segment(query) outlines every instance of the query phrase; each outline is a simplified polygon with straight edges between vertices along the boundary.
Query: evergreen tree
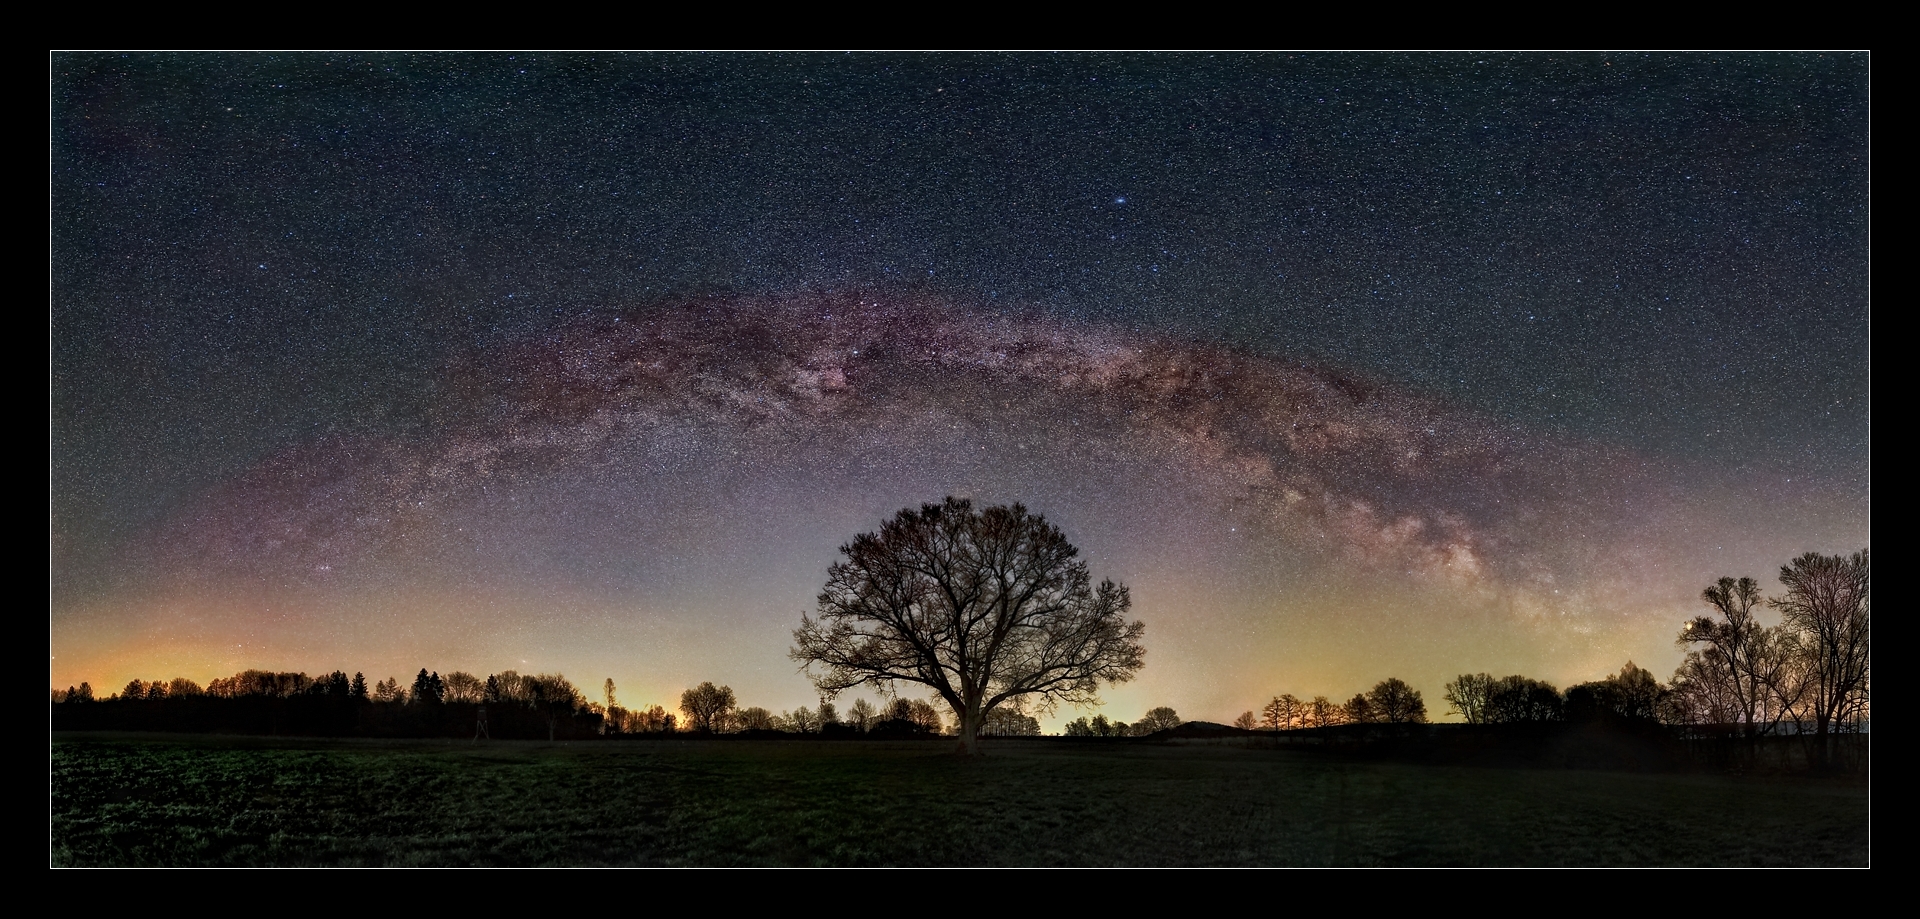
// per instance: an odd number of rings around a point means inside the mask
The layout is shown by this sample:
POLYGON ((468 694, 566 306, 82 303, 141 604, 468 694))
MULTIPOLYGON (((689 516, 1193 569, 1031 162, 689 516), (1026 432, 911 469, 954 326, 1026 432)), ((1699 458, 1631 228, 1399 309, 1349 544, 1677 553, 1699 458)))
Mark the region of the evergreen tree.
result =
POLYGON ((430 673, 423 667, 417 675, 412 688, 411 702, 427 704, 440 704, 445 698, 445 685, 436 672, 430 673))

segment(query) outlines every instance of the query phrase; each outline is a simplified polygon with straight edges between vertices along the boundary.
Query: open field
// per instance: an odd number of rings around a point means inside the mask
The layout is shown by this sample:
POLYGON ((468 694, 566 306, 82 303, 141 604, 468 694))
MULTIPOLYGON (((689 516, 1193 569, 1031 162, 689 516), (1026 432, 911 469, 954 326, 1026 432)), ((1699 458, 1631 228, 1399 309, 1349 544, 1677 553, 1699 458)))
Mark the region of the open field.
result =
POLYGON ((1455 767, 1343 761, 1303 752, 1225 747, 990 741, 977 761, 952 757, 947 743, 885 743, 681 741, 579 743, 313 740, 165 735, 61 734, 51 744, 51 862, 58 866, 135 865, 1310 866, 1343 865, 1741 865, 1867 866, 1869 854, 1869 789, 1858 781, 1455 767))

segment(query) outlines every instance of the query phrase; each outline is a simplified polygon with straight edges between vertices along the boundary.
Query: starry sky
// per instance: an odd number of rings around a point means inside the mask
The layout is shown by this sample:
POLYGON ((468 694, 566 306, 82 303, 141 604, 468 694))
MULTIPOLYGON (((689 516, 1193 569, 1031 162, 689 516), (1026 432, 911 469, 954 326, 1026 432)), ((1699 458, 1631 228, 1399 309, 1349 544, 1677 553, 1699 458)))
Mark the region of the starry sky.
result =
POLYGON ((1868 60, 1865 54, 55 54, 50 56, 50 684, 213 677, 249 667, 407 676, 417 670, 563 672, 585 687, 612 676, 624 702, 674 704, 682 688, 711 679, 772 710, 818 701, 785 652, 841 544, 897 511, 951 494, 1027 505, 1061 527, 1100 576, 1129 585, 1149 652, 1139 679, 1105 692, 1110 715, 1130 720, 1155 704, 1222 722, 1280 692, 1343 698, 1394 675, 1423 690, 1436 717, 1444 681, 1461 672, 1525 673, 1567 686, 1637 662, 1663 676, 1679 661, 1672 637, 1717 576, 1771 577, 1793 555, 1869 546, 1868 60))

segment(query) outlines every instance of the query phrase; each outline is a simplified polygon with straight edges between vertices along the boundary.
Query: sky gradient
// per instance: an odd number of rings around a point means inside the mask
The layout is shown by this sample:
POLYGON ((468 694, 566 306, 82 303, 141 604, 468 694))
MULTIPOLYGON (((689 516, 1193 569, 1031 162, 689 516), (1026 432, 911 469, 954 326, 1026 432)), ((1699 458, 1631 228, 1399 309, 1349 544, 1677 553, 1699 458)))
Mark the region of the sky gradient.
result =
POLYGON ((614 677, 625 703, 667 703, 706 679, 773 710, 816 701, 785 652, 839 545, 904 507, 952 495, 1025 504, 1061 526, 1101 576, 1128 583, 1148 632, 1146 670, 1108 695, 1108 714, 1130 720, 1154 704, 1222 721, 1281 692, 1344 698, 1389 675, 1409 680, 1439 715, 1441 683, 1461 672, 1525 673, 1566 685, 1637 662, 1664 677, 1679 659, 1672 637, 1717 576, 1771 576, 1792 555, 1869 546, 1867 63, 1865 55, 57 55, 51 60, 50 682, 210 677, 242 669, 562 671, 583 687, 614 677))

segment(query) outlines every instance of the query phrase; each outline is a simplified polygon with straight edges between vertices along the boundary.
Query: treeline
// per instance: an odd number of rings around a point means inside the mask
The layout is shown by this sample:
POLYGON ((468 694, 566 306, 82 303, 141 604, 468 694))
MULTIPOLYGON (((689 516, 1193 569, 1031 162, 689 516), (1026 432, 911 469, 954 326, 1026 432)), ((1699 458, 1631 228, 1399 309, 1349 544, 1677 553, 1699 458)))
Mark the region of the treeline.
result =
MULTIPOLYGON (((778 713, 762 707, 740 707, 731 688, 707 682, 683 692, 677 714, 659 705, 623 706, 611 678, 602 684, 604 701, 590 700, 563 675, 503 672, 482 677, 459 671, 443 674, 422 668, 410 685, 391 678, 369 684, 362 673, 333 672, 316 677, 300 672, 249 670, 202 685, 190 679, 132 680, 116 693, 100 697, 88 682, 52 692, 54 730, 140 730, 342 736, 447 736, 481 738, 573 739, 686 735, 811 735, 881 739, 941 736, 952 731, 932 701, 899 697, 877 704, 858 698, 842 713, 831 701, 778 713)), ((992 736, 1037 736, 1041 730, 1036 718, 1005 707, 989 716, 983 733, 992 736)))
MULTIPOLYGON (((1472 726, 1601 725, 1644 734, 1652 729, 1683 743, 1746 741, 1750 756, 1764 738, 1798 738, 1807 764, 1822 768, 1838 765, 1832 736, 1864 732, 1870 717, 1870 556, 1864 549, 1849 556, 1806 554, 1780 568, 1781 596, 1768 598, 1753 578, 1721 578, 1701 593, 1709 612, 1683 623, 1675 639, 1687 655, 1666 684, 1629 660, 1618 673, 1561 690, 1550 682, 1522 675, 1461 674, 1443 687, 1450 712, 1472 726), (1781 615, 1777 625, 1761 625, 1756 614, 1769 607, 1781 615)), ((1421 723, 1427 719, 1419 691, 1391 678, 1341 704, 1319 695, 1306 702, 1290 694, 1274 697, 1259 713, 1245 712, 1235 722, 1236 727, 1274 731, 1374 723, 1421 723)))
MULTIPOLYGON (((1701 593, 1711 612, 1683 623, 1676 640, 1688 653, 1668 684, 1629 661, 1617 674, 1560 690, 1551 683, 1521 675, 1462 674, 1444 687, 1450 711, 1471 725, 1610 720, 1655 723, 1729 732, 1748 737, 1859 732, 1870 715, 1870 558, 1866 549, 1848 556, 1803 555, 1779 570, 1785 593, 1769 600, 1753 578, 1722 578, 1701 593), (1769 628, 1755 618, 1763 607, 1779 611, 1782 621, 1769 628)), ((1389 679, 1341 704, 1320 696, 1304 701, 1290 694, 1273 697, 1260 713, 1244 712, 1234 724, 1247 729, 1285 730, 1359 723, 1420 723, 1427 720, 1421 694, 1399 679, 1389 679)))
POLYGON ((444 676, 422 668, 409 687, 392 678, 369 685, 361 672, 349 677, 341 671, 312 678, 303 672, 247 670, 230 677, 216 678, 204 687, 185 677, 147 682, 136 678, 114 694, 99 699, 89 683, 52 692, 52 702, 116 701, 206 697, 227 699, 316 697, 403 704, 546 702, 550 699, 570 699, 583 704, 586 698, 562 675, 522 675, 510 670, 481 679, 465 672, 454 672, 444 676))
POLYGON ((1150 710, 1132 724, 1117 720, 1109 721, 1104 714, 1097 714, 1090 719, 1084 716, 1065 725, 1065 736, 1086 738, 1103 737, 1121 738, 1126 737, 1142 737, 1176 727, 1183 723, 1172 707, 1157 707, 1150 710))
POLYGON ((1344 703, 1336 703, 1321 695, 1304 701, 1289 693, 1273 697, 1257 715, 1251 711, 1243 712, 1232 724, 1244 730, 1266 729, 1271 731, 1330 727, 1349 724, 1415 724, 1428 722, 1423 694, 1398 678, 1389 678, 1378 683, 1369 691, 1357 694, 1344 703))
MULTIPOLYGON (((1445 685, 1445 699, 1452 707, 1447 714, 1457 714, 1470 725, 1558 721, 1594 722, 1658 721, 1671 694, 1652 675, 1629 661, 1618 674, 1569 688, 1564 694, 1550 683, 1518 675, 1496 678, 1486 674, 1463 675, 1445 685)), ((1233 722, 1242 729, 1278 731, 1358 724, 1423 724, 1429 721, 1423 694, 1399 678, 1389 678, 1343 703, 1333 703, 1324 695, 1304 701, 1288 693, 1272 698, 1257 715, 1249 710, 1233 722)))
MULTIPOLYGON (((907 738, 940 736, 953 733, 956 727, 945 718, 933 701, 899 697, 876 705, 863 698, 854 700, 843 714, 833 702, 823 700, 817 709, 803 706, 781 713, 758 707, 739 707, 731 687, 708 683, 684 691, 679 704, 687 731, 762 736, 774 734, 815 734, 827 736, 865 736, 875 738, 907 738)), ((1037 736, 1041 732, 1038 720, 1016 709, 1005 707, 990 713, 982 729, 982 736, 1037 736)), ((618 708, 610 709, 610 723, 618 726, 618 708)))
POLYGON ((1618 673, 1599 681, 1576 684, 1563 693, 1550 683, 1518 675, 1495 678, 1486 673, 1462 675, 1445 685, 1445 698, 1467 724, 1509 724, 1555 722, 1592 722, 1661 723, 1671 693, 1652 674, 1628 661, 1618 673))
POLYGON ((1822 741, 1830 735, 1862 732, 1870 716, 1870 558, 1865 550, 1850 556, 1803 555, 1781 569, 1782 596, 1766 598, 1754 578, 1722 578, 1702 591, 1702 599, 1712 612, 1684 622, 1675 640, 1688 653, 1666 685, 1632 664, 1606 680, 1572 686, 1563 693, 1549 683, 1520 676, 1463 675, 1447 685, 1447 698, 1466 722, 1484 724, 1573 721, 1609 718, 1653 722, 1676 728, 1688 736, 1754 739, 1790 735, 1822 741), (1766 607, 1782 614, 1777 626, 1762 625, 1755 614, 1766 607))
POLYGON ((316 677, 300 672, 249 670, 202 685, 184 677, 155 681, 132 680, 118 692, 99 698, 88 683, 52 692, 52 725, 55 730, 138 730, 253 733, 332 736, 456 736, 569 739, 597 736, 605 731, 604 709, 586 700, 567 678, 558 674, 525 675, 509 670, 482 678, 458 671, 445 676, 422 669, 410 686, 391 678, 369 685, 363 674, 338 671, 316 677))

